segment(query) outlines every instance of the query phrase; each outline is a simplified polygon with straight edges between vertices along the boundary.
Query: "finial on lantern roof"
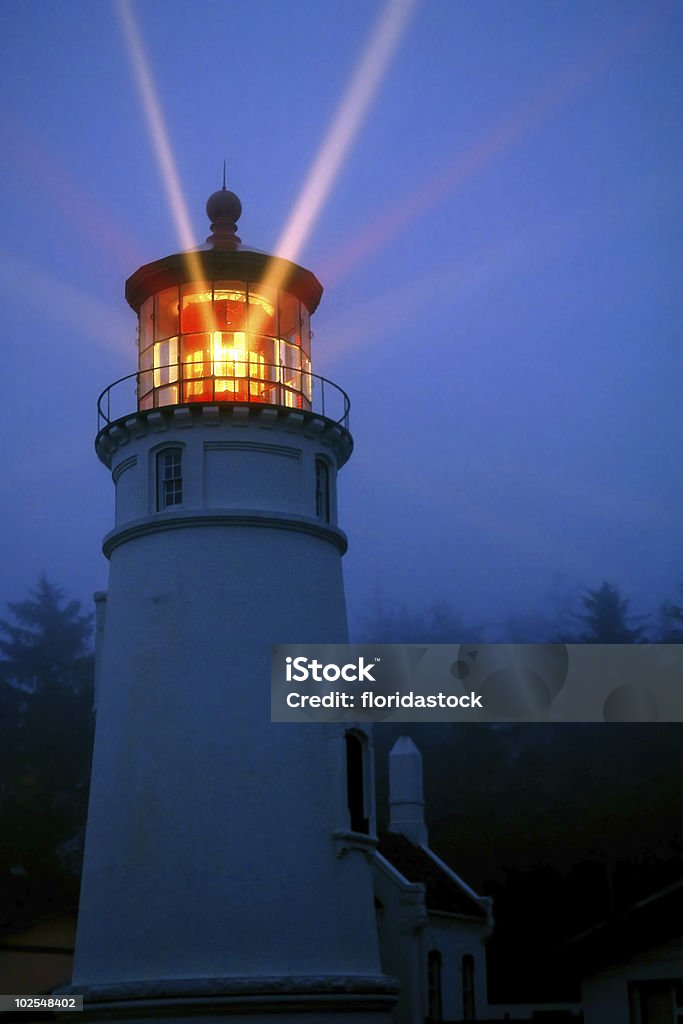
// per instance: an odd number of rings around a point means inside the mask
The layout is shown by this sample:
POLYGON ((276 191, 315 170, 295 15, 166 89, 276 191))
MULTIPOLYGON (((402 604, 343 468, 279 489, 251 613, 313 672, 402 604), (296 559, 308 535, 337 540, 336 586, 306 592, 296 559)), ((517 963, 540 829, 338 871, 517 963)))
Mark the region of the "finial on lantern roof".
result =
POLYGON ((236 223, 242 213, 242 208, 240 200, 236 194, 226 188, 226 162, 223 161, 223 179, 222 188, 211 195, 206 204, 206 211, 211 223, 212 234, 207 238, 207 242, 212 248, 217 249, 231 251, 236 249, 242 240, 236 234, 237 227, 236 223))

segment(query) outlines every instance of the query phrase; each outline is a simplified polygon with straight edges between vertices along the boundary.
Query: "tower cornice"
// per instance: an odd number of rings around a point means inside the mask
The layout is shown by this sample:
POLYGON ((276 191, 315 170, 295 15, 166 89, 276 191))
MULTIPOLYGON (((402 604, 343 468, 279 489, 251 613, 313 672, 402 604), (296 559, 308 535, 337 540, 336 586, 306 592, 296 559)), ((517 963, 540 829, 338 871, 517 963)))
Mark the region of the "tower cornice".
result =
POLYGON ((186 405, 138 411, 113 421, 99 431, 95 441, 95 446, 99 459, 110 468, 114 454, 130 441, 154 432, 162 435, 173 428, 189 428, 206 425, 240 428, 252 423, 268 431, 277 427, 291 434, 300 434, 317 439, 332 449, 339 468, 347 462, 353 449, 352 435, 342 424, 315 412, 271 405, 224 403, 206 404, 195 403, 186 405))
POLYGON ((123 529, 115 529, 105 536, 102 550, 107 558, 120 545, 144 536, 171 530, 218 527, 249 527, 285 530, 308 534, 332 543, 343 556, 349 546, 346 536, 340 529, 307 517, 256 510, 209 509, 182 513, 168 513, 163 516, 153 515, 128 524, 123 529))

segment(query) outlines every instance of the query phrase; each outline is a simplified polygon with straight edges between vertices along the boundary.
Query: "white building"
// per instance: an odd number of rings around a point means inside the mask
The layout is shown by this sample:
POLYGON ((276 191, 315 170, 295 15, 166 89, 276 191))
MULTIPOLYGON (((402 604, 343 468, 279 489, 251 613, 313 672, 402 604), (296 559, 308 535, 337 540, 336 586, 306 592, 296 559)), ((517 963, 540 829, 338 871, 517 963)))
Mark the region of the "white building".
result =
POLYGON ((683 910, 683 881, 679 881, 643 899, 577 938, 568 948, 583 971, 582 1000, 585 1024, 683 1024, 683 928, 680 920, 683 910))
POLYGON ((394 1018, 398 1024, 412 1024, 426 1020, 480 1020, 490 1015, 487 1000, 485 943, 493 928, 491 901, 478 895, 429 849, 424 810, 421 755, 410 738, 401 736, 390 753, 390 814, 389 831, 381 837, 374 863, 374 875, 380 949, 384 971, 400 979, 401 987, 394 1018))

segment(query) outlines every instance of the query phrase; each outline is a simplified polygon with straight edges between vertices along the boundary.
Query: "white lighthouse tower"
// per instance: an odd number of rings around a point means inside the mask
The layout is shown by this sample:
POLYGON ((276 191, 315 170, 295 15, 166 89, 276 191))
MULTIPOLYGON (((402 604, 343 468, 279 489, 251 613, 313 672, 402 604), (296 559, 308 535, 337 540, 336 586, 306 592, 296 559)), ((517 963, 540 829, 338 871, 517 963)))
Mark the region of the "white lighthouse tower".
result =
POLYGON ((115 526, 103 542, 110 565, 109 593, 100 597, 96 738, 72 992, 83 993, 89 1013, 98 1019, 229 1019, 247 1022, 387 1022, 396 986, 380 972, 370 861, 375 843, 369 737, 365 729, 324 724, 270 724, 270 673, 272 643, 346 643, 347 629, 341 563, 347 540, 337 525, 336 478, 352 449, 346 394, 310 371, 310 320, 323 291, 314 275, 296 264, 244 247, 236 234, 240 200, 224 187, 206 203, 213 230, 205 246, 142 266, 126 282, 126 298, 140 319, 138 371, 105 391, 100 400, 99 458, 111 470, 116 492, 115 526))

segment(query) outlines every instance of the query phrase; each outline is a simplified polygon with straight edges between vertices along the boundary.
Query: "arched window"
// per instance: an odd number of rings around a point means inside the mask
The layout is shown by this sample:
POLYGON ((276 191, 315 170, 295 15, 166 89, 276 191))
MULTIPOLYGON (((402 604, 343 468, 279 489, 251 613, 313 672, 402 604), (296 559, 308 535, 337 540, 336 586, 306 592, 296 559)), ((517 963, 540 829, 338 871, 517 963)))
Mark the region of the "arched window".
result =
POLYGON ((330 522, 330 480, 329 467, 326 461, 321 458, 317 458, 315 462, 316 478, 316 516, 325 522, 330 522))
POLYGON ((369 820, 366 812, 365 781, 365 743, 356 732, 347 732, 345 736, 346 750, 347 798, 351 830, 356 832, 369 834, 369 820))
POLYGON ((474 957, 469 954, 462 957, 462 985, 463 1007, 463 1019, 466 1021, 472 1021, 476 1020, 475 990, 474 983, 474 972, 475 968, 474 957))
POLYGON ((182 453, 179 448, 169 448, 158 452, 156 465, 157 489, 157 510, 161 511, 183 504, 182 453))
POLYGON ((442 958, 440 952, 436 950, 431 950, 428 955, 428 1019, 433 1022, 439 1022, 443 1020, 441 979, 442 963, 442 958))

